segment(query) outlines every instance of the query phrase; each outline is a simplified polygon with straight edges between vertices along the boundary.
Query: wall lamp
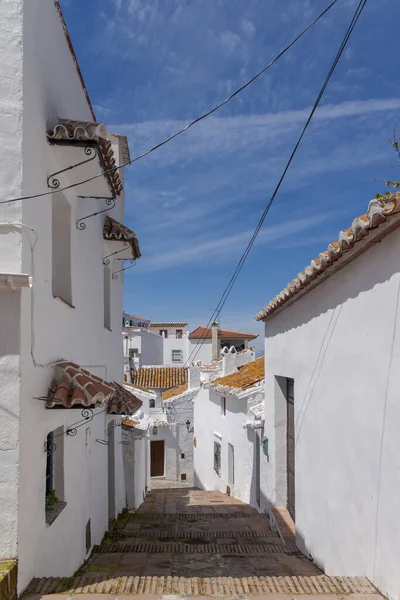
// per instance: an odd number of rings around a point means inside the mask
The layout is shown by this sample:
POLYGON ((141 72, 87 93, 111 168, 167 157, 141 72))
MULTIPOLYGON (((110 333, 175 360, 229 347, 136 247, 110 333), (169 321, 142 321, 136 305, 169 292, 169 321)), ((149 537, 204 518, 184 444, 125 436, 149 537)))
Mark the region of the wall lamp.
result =
POLYGON ((191 423, 188 419, 185 424, 186 424, 187 430, 190 433, 194 432, 194 427, 190 427, 191 423))
POLYGON ((153 426, 153 427, 152 431, 153 435, 157 435, 157 426, 153 426))

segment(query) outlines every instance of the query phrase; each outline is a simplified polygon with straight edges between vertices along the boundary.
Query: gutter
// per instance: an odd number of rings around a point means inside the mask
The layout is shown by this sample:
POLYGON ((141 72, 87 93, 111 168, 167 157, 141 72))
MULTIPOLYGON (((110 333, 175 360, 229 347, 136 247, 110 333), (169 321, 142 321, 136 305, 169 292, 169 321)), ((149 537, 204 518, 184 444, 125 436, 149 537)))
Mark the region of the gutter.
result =
POLYGON ((16 273, 0 273, 0 288, 6 288, 10 287, 14 292, 18 289, 25 288, 32 288, 33 283, 33 279, 30 275, 26 274, 16 273))

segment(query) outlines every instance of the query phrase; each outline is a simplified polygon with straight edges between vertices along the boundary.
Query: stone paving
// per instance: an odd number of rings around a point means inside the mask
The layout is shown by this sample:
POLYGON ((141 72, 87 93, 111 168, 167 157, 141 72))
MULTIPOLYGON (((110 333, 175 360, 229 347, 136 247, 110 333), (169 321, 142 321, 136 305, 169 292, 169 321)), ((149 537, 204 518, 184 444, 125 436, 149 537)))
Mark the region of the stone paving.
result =
POLYGON ((341 600, 346 597, 361 600, 380 600, 381 596, 365 578, 327 577, 295 548, 294 540, 286 537, 284 542, 270 527, 268 518, 240 501, 215 492, 206 492, 189 488, 161 489, 151 491, 137 512, 124 514, 118 520, 115 528, 93 552, 90 558, 73 578, 50 578, 32 581, 26 593, 33 600, 52 594, 48 600, 56 600, 56 594, 62 592, 87 600, 93 600, 93 594, 112 595, 150 595, 165 598, 201 596, 232 598, 243 600, 255 596, 272 600, 318 598, 341 600))

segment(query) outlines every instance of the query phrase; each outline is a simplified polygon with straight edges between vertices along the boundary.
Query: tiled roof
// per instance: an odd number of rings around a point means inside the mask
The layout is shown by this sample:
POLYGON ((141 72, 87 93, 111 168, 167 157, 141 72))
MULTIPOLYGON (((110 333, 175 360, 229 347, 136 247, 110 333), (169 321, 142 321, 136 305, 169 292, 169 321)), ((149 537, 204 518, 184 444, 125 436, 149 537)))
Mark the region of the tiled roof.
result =
POLYGON ((70 408, 74 406, 95 407, 101 406, 110 399, 116 392, 114 385, 91 373, 72 362, 63 362, 55 367, 56 375, 48 392, 46 403, 47 408, 58 406, 65 408, 70 408))
POLYGON ((135 384, 134 386, 132 383, 125 381, 124 382, 124 386, 127 386, 147 393, 152 394, 151 390, 148 389, 148 388, 135 384))
POLYGON ((133 386, 139 386, 152 389, 166 389, 187 383, 188 379, 188 369, 185 367, 142 367, 137 370, 132 370, 132 382, 133 386))
POLYGON ((112 398, 108 401, 107 412, 108 414, 125 415, 130 415, 136 413, 142 405, 142 401, 140 400, 133 394, 118 384, 119 383, 114 382, 115 393, 112 398))
POLYGON ((150 328, 171 327, 184 327, 188 325, 188 323, 186 322, 152 322, 150 326, 150 328))
POLYGON ((400 226, 400 193, 380 199, 375 199, 370 202, 366 213, 354 219, 351 228, 341 231, 337 240, 329 244, 328 249, 322 253, 315 259, 272 300, 256 316, 256 320, 264 320, 290 300, 294 301, 306 293, 325 280, 335 272, 356 258, 370 247, 400 226), (363 244, 359 243, 365 240, 363 244))
MULTIPOLYGON (((108 131, 104 125, 96 122, 84 122, 69 120, 60 120, 53 130, 47 132, 47 136, 50 142, 71 142, 84 142, 98 145, 105 169, 107 171, 113 169, 117 166, 112 146, 112 142, 108 139, 108 131)), ((119 196, 122 192, 123 186, 118 170, 114 170, 104 176, 108 179, 115 195, 119 196)))
MULTIPOLYGON (((242 332, 239 332, 234 330, 218 329, 218 338, 223 340, 224 339, 243 339, 252 340, 258 337, 258 334, 242 332)), ((189 339, 212 339, 212 332, 211 328, 207 328, 202 326, 199 326, 193 331, 189 335, 189 339)))
POLYGON ((162 400, 165 401, 169 400, 187 391, 188 389, 188 383, 186 383, 179 386, 170 389, 162 393, 162 400))
POLYGON ((103 239, 110 241, 125 241, 129 243, 131 247, 132 251, 132 258, 136 259, 140 258, 141 254, 139 246, 138 240, 135 233, 125 225, 120 223, 111 217, 107 215, 104 223, 103 230, 103 239))
POLYGON ((204 383, 204 388, 214 390, 220 393, 234 394, 240 390, 245 390, 262 381, 263 381, 265 376, 264 357, 263 357, 247 363, 231 374, 224 377, 217 378, 211 381, 204 383))

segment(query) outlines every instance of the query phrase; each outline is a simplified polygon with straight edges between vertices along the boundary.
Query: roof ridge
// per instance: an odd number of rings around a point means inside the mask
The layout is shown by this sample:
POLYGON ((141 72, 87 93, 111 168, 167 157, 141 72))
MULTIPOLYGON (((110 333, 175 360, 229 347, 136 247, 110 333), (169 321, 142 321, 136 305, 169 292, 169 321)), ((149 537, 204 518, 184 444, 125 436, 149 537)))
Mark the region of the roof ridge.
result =
MULTIPOLYGON (((256 320, 260 321, 265 319, 314 281, 330 267, 339 260, 358 243, 368 236, 372 230, 381 228, 393 217, 400 212, 400 192, 380 198, 375 198, 369 202, 367 212, 353 219, 351 227, 340 231, 337 239, 329 244, 327 250, 322 251, 317 258, 313 259, 299 274, 256 315, 256 320)), ((387 227, 386 236, 396 228, 400 226, 400 217, 392 228, 387 227)), ((328 277, 336 271, 332 269, 327 275, 328 277)), ((367 245, 360 253, 365 251, 370 247, 367 245)), ((350 260, 357 259, 358 254, 350 260)))

